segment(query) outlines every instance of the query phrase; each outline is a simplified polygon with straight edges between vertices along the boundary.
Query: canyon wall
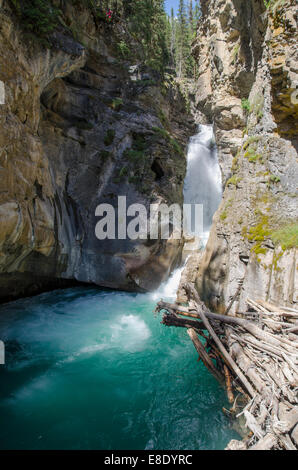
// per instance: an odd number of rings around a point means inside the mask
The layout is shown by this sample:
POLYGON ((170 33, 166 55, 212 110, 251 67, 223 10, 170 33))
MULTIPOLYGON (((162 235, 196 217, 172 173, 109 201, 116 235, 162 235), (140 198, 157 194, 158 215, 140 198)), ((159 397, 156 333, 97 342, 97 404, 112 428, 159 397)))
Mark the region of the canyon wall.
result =
POLYGON ((298 83, 297 66, 297 13, 295 1, 272 1, 266 8, 264 0, 201 0, 202 16, 193 46, 193 53, 198 64, 199 75, 197 79, 195 106, 205 121, 214 122, 220 162, 225 189, 222 202, 214 217, 213 224, 208 243, 200 262, 196 277, 196 286, 202 298, 213 309, 224 313, 234 299, 231 312, 244 310, 247 297, 265 300, 288 306, 297 302, 297 242, 298 224, 297 186, 298 178, 297 151, 297 88, 298 83))
POLYGON ((188 135, 192 133, 192 122, 186 110, 185 101, 178 88, 152 71, 127 59, 121 46, 128 37, 124 24, 109 25, 102 21, 98 23, 88 9, 68 2, 58 2, 63 12, 63 21, 58 30, 51 34, 50 45, 45 45, 25 36, 9 2, 0 1, 0 82, 5 90, 5 101, 0 107, 0 299, 5 300, 78 281, 114 288, 140 291, 154 289, 181 260, 182 240, 98 240, 95 235, 96 218, 95 209, 100 203, 108 203, 117 208, 119 194, 127 197, 127 204, 142 203, 149 209, 150 203, 181 203, 186 162, 184 150, 188 135))

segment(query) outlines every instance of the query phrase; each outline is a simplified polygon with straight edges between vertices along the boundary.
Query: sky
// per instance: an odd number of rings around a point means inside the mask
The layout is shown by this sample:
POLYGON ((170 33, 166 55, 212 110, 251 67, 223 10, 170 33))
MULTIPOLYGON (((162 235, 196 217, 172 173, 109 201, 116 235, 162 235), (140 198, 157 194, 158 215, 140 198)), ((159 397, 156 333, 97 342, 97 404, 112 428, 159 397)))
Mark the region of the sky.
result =
MULTIPOLYGON (((169 16, 171 13, 171 8, 175 9, 174 10, 174 14, 176 15, 178 10, 179 4, 179 0, 165 0, 165 7, 166 11, 168 14, 169 16)), ((188 1, 186 0, 184 2, 186 6, 188 5, 188 1)), ((193 8, 195 4, 195 0, 193 0, 193 8)))
POLYGON ((179 4, 179 0, 165 0, 165 7, 166 11, 170 16, 171 12, 171 8, 174 8, 174 12, 176 15, 178 8, 179 4))

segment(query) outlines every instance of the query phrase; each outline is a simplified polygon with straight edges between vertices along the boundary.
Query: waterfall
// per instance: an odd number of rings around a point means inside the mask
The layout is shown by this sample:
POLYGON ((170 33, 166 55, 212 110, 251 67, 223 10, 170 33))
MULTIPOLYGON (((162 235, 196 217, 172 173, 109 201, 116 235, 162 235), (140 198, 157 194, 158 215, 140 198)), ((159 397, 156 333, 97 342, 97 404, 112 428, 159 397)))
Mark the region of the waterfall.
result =
POLYGON ((186 264, 186 260, 182 267, 181 266, 173 271, 168 280, 162 283, 158 289, 151 294, 151 297, 154 301, 162 299, 166 300, 166 299, 174 301, 173 300, 175 299, 179 285, 182 272, 186 264))
MULTIPOLYGON (((213 216, 220 203, 222 195, 222 186, 221 173, 218 161, 214 135, 212 125, 200 125, 198 133, 190 138, 187 157, 187 170, 184 185, 184 204, 203 204, 203 232, 199 240, 192 241, 186 244, 187 246, 185 250, 186 256, 193 251, 205 246, 208 240, 211 225, 213 216)), ((187 262, 187 256, 183 266, 178 268, 174 271, 166 282, 162 283, 158 290, 151 294, 154 301, 161 298, 168 299, 174 299, 178 288, 182 272, 187 262)), ((190 233, 194 223, 194 215, 191 220, 186 222, 190 233)))
MULTIPOLYGON (((212 125, 200 125, 198 133, 190 138, 187 157, 187 171, 184 184, 184 203, 189 204, 203 204, 203 233, 200 240, 203 247, 206 245, 208 238, 213 216, 220 203, 222 195, 222 188, 221 173, 218 161, 214 135, 212 125)), ((189 229, 193 228, 194 221, 192 220, 187 223, 189 229)))

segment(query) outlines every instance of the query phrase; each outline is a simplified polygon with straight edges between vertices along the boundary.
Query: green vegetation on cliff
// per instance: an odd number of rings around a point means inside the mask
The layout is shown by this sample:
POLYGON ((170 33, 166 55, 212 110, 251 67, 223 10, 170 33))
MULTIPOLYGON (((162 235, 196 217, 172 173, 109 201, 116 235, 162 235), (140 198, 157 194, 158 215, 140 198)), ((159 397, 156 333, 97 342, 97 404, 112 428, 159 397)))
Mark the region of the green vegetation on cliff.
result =
POLYGON ((196 27, 201 14, 199 1, 197 0, 187 2, 180 0, 178 14, 175 18, 173 10, 171 17, 166 16, 163 0, 112 0, 68 0, 68 8, 63 0, 28 0, 24 2, 20 0, 9 0, 12 7, 19 20, 21 26, 27 36, 41 43, 46 47, 51 47, 51 34, 56 30, 65 30, 79 40, 80 35, 74 18, 69 21, 67 10, 72 6, 78 13, 89 10, 97 27, 101 25, 110 30, 117 29, 117 35, 120 29, 117 25, 121 25, 122 32, 125 37, 119 38, 118 46, 120 58, 128 60, 140 60, 146 65, 161 72, 168 66, 175 70, 179 78, 192 77, 195 72, 195 61, 191 54, 191 45, 196 33, 196 27))
POLYGON ((44 41, 45 46, 50 44, 46 40, 46 39, 50 33, 51 33, 58 27, 60 11, 50 0, 28 0, 24 2, 20 0, 11 0, 11 3, 21 23, 23 29, 33 37, 44 41))
POLYGON ((107 28, 111 34, 114 29, 117 37, 121 29, 124 36, 119 38, 118 48, 121 59, 140 60, 144 64, 160 72, 169 64, 169 37, 170 33, 168 19, 164 9, 164 0, 138 0, 137 4, 131 0, 69 0, 67 7, 63 1, 45 0, 28 0, 24 2, 20 0, 10 0, 10 4, 19 20, 21 28, 33 39, 37 40, 47 47, 52 46, 51 35, 55 30, 66 31, 79 40, 79 33, 75 18, 70 21, 68 17, 71 6, 75 8, 78 14, 84 11, 89 10, 97 27, 107 28), (120 24, 121 28, 116 25, 120 24))
POLYGON ((278 230, 273 232, 271 235, 272 240, 276 244, 280 244, 283 250, 289 249, 294 247, 298 247, 298 223, 293 223, 284 226, 278 230))

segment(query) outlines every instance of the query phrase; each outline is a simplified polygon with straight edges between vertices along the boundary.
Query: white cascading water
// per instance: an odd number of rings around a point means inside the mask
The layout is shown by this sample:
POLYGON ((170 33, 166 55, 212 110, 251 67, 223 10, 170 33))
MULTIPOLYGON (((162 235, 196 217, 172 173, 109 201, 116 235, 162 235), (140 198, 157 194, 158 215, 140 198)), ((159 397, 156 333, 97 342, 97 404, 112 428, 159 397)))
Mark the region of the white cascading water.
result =
POLYGON ((169 277, 167 281, 163 282, 158 289, 151 294, 151 296, 153 300, 167 299, 173 299, 176 297, 177 289, 178 289, 181 276, 183 270, 185 266, 185 262, 184 265, 174 270, 170 277, 169 277))
MULTIPOLYGON (((212 218, 220 203, 222 195, 222 184, 221 173, 218 161, 214 135, 212 125, 200 125, 198 133, 190 138, 187 159, 187 171, 184 183, 184 204, 203 204, 203 232, 201 236, 201 244, 204 248, 208 240, 209 233, 212 223, 212 218)), ((188 222, 188 227, 193 227, 194 220, 188 222)))
MULTIPOLYGON (((222 195, 222 183, 221 172, 218 161, 213 129, 213 125, 200 125, 198 133, 190 138, 187 157, 187 170, 184 185, 184 204, 203 204, 203 231, 199 241, 191 248, 197 250, 201 247, 205 247, 208 239, 213 217, 220 203, 222 195)), ((175 270, 166 282, 161 285, 159 289, 152 294, 154 300, 161 298, 175 298, 182 272, 188 259, 181 267, 175 270)), ((190 230, 194 224, 194 220, 186 222, 190 230)))

